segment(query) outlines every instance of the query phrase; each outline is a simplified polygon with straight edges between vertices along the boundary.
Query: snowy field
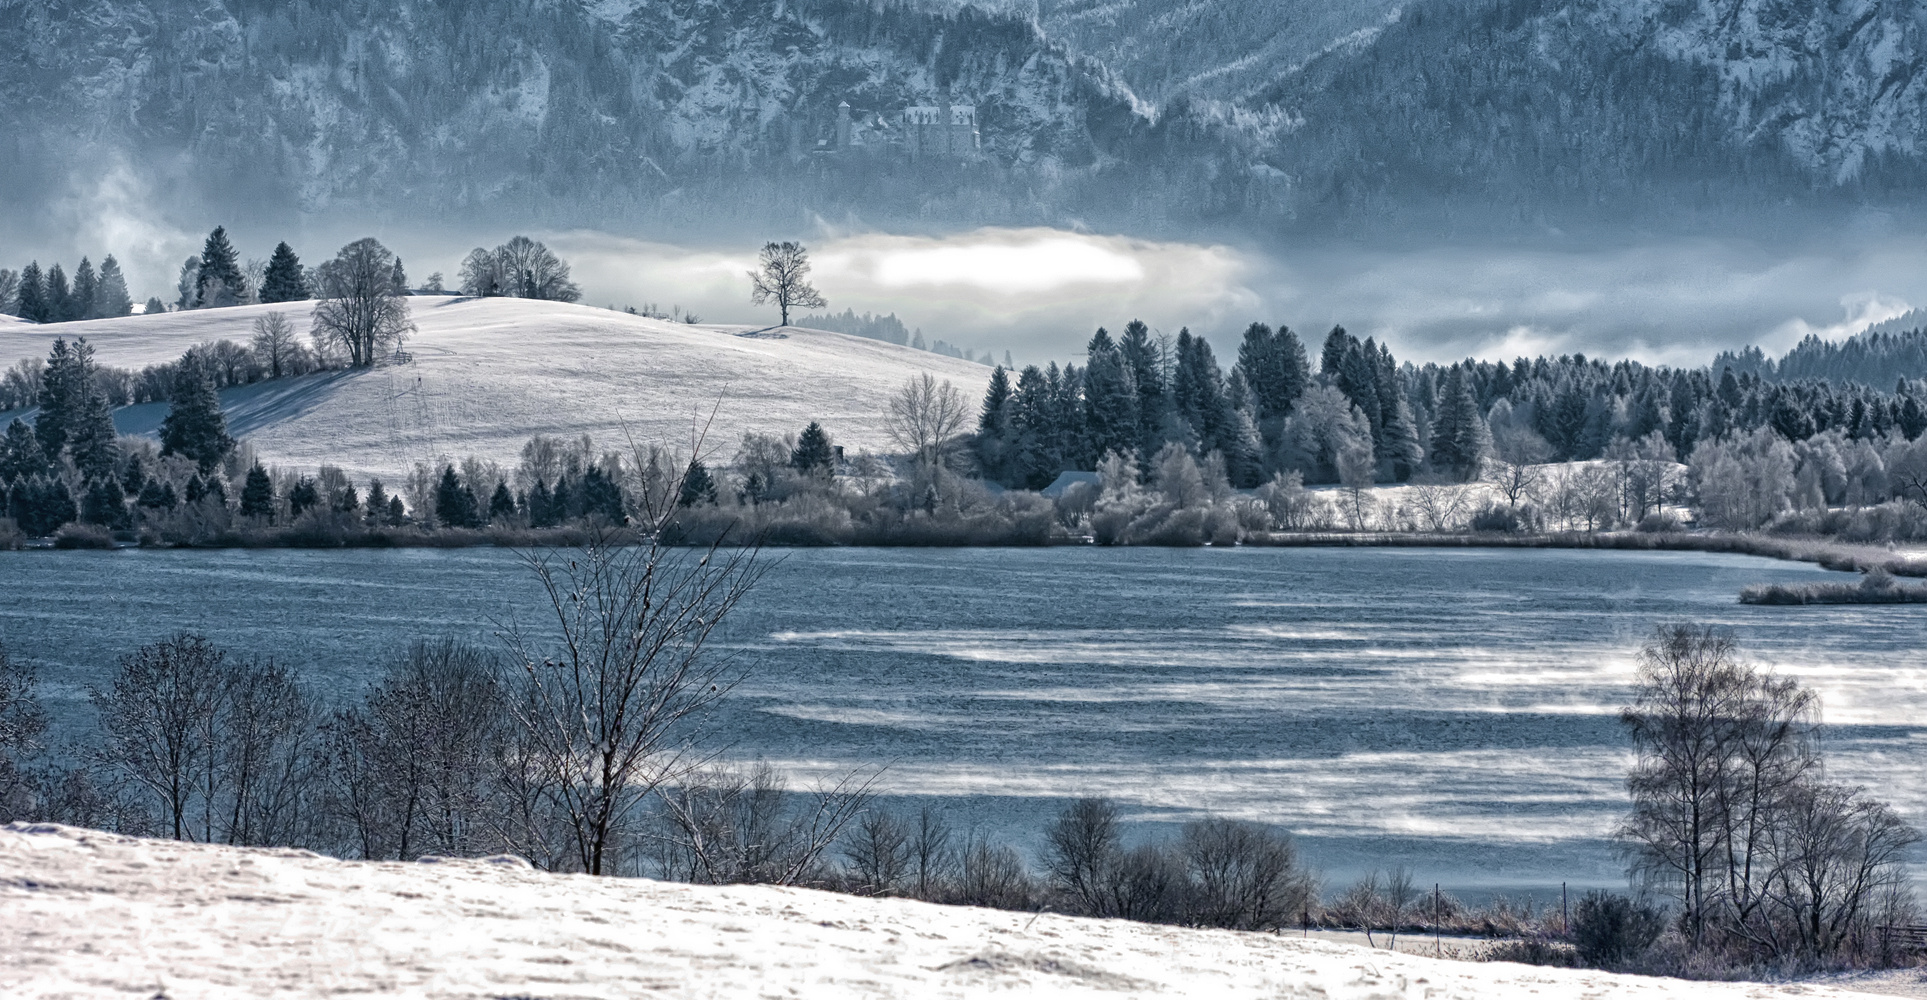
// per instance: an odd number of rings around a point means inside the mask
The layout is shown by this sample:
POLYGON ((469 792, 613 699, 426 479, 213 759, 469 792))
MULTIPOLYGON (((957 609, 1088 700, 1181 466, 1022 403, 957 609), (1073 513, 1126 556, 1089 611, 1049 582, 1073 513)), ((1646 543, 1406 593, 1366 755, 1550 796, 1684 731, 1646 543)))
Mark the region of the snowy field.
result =
MULTIPOLYGON (((991 369, 971 362, 863 338, 813 330, 687 325, 584 306, 505 298, 478 300, 424 296, 411 299, 417 331, 405 344, 409 363, 260 383, 222 392, 231 432, 250 441, 264 461, 289 466, 340 465, 358 478, 373 474, 395 479, 416 463, 475 456, 511 466, 530 434, 592 435, 601 447, 627 449, 627 440, 690 450, 693 428, 716 413, 704 449, 729 459, 745 430, 792 434, 816 419, 850 452, 887 450, 886 399, 909 378, 924 372, 952 381, 973 403, 982 396, 991 369)), ((191 345, 224 338, 246 345, 256 318, 270 311, 285 311, 305 338, 308 303, 235 307, 44 326, 0 324, 0 367, 29 356, 44 357, 54 336, 87 338, 103 364, 132 369, 176 359, 191 345)), ((124 407, 115 417, 123 433, 157 433, 166 405, 124 407)))
POLYGON ((15 824, 0 830, 0 994, 12 998, 235 998, 364 996, 478 998, 776 997, 853 998, 1148 996, 1349 1000, 1565 998, 1821 998, 1865 995, 1821 987, 1698 983, 1492 963, 1453 962, 1297 938, 983 910, 768 887, 713 887, 545 874, 509 860, 384 863, 342 862, 298 851, 241 849, 136 839, 65 827, 15 824))

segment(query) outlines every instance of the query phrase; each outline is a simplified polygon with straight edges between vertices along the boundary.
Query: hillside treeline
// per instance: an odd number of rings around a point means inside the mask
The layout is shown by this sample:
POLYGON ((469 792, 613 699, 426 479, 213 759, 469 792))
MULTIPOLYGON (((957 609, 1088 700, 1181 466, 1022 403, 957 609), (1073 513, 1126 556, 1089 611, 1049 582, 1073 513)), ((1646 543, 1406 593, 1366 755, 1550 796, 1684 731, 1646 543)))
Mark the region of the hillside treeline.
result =
MULTIPOLYGON (((1334 328, 1312 353, 1292 329, 1253 323, 1225 362, 1201 336, 1156 337, 1140 322, 1093 335, 1081 363, 995 369, 980 403, 930 379, 912 380, 890 402, 891 455, 844 454, 819 424, 786 435, 758 432, 686 455, 659 448, 603 453, 592 443, 531 439, 517 468, 455 457, 409 470, 403 482, 352 482, 337 468, 302 471, 261 469, 226 436, 217 389, 347 363, 339 342, 317 333, 304 345, 283 315, 264 314, 249 346, 219 340, 133 375, 100 367, 83 339, 13 367, 0 384, 9 401, 40 407, 33 425, 17 419, 0 436, 0 497, 19 532, 42 538, 75 521, 102 530, 72 533, 75 545, 106 533, 167 544, 407 543, 426 531, 491 531, 500 541, 598 520, 614 527, 646 520, 644 512, 675 507, 682 537, 707 540, 731 532, 798 544, 1039 544, 1087 537, 1106 544, 1203 544, 1258 540, 1277 531, 1595 531, 1620 527, 1766 529, 1868 540, 1927 538, 1927 383, 1898 378, 1890 391, 1857 381, 1770 378, 1753 371, 1666 368, 1569 356, 1419 365, 1399 362, 1385 346, 1334 328), (169 402, 159 444, 113 437, 111 409, 137 399, 169 402)), ((338 257, 369 256, 378 272, 400 266, 376 243, 361 240, 338 257)))

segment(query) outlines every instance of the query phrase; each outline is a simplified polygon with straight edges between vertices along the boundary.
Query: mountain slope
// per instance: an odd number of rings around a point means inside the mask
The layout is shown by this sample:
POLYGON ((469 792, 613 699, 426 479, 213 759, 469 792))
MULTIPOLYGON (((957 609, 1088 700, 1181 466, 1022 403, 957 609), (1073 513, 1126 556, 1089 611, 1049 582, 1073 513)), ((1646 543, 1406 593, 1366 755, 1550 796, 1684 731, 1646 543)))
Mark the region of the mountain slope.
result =
POLYGON ((289 6, 237 0, 57 0, 0 3, 0 36, 20 40, 20 58, 0 62, 0 164, 17 179, 3 194, 18 203, 85 194, 115 164, 160 198, 234 216, 353 211, 419 219, 486 211, 493 219, 608 225, 618 219, 700 218, 707 224, 854 212, 887 217, 970 214, 1013 221, 1059 216, 1119 136, 1147 123, 1102 68, 1075 61, 1024 21, 967 8, 949 15, 858 0, 660 0, 587 4, 574 0, 407 0, 374 6, 335 0, 289 6), (977 166, 878 158, 812 156, 818 139, 833 135, 837 105, 847 100, 860 118, 938 102, 946 95, 977 106, 986 160, 977 166))
MULTIPOLYGON (((973 402, 982 395, 990 369, 962 360, 846 335, 793 328, 761 332, 735 327, 688 326, 582 306, 517 299, 468 300, 420 297, 413 300, 418 331, 406 343, 411 362, 259 383, 221 393, 231 432, 250 441, 266 462, 310 468, 326 463, 394 482, 415 464, 474 456, 512 466, 530 435, 591 436, 604 448, 659 444, 689 452, 693 432, 711 419, 704 450, 731 457, 743 432, 794 433, 816 419, 849 451, 891 449, 884 423, 889 394, 924 371, 953 382, 973 402)), ((224 338, 246 343, 254 318, 277 309, 291 313, 298 330, 305 330, 305 317, 285 305, 239 307, 38 327, 0 326, 0 357, 44 356, 52 337, 87 337, 101 363, 129 369, 174 359, 193 344, 224 338)), ((146 403, 116 411, 121 432, 156 434, 167 405, 146 403)))
POLYGON ((779 996, 837 998, 1170 996, 1220 999, 1293 997, 1456 1000, 1560 997, 1734 1000, 1796 995, 1821 1000, 1857 995, 1814 986, 1687 982, 1515 965, 1452 962, 1275 935, 1202 930, 948 906, 763 886, 714 887, 536 872, 512 859, 410 863, 342 862, 301 851, 245 849, 130 838, 59 826, 14 824, 0 829, 0 987, 18 997, 189 996, 208 999, 372 995, 448 998, 527 996, 714 998, 779 996))
POLYGON ((211 215, 229 223, 307 218, 619 229, 642 224, 691 227, 708 236, 832 222, 855 229, 1044 224, 1195 233, 1201 224, 1275 237, 1281 225, 1377 223, 1402 232, 1438 218, 1533 226, 1564 217, 1691 227, 1681 208, 1771 220, 1789 205, 1836 213, 1867 203, 1912 214, 1927 167, 1927 8, 1921 0, 1407 0, 1288 0, 992 0, 993 11, 948 0, 517 0, 267 3, 256 0, 0 0, 0 31, 17 55, 0 63, 0 228, 55 230, 93 212, 156 210, 199 232, 211 215), (844 101, 860 125, 948 98, 977 106, 983 156, 964 162, 877 148, 820 153, 844 101))
POLYGON ((1370 214, 1375 204, 1476 197, 1480 208, 1514 204, 1529 218, 1539 206, 1622 206, 1654 215, 1652 200, 1776 210, 1820 195, 1909 201, 1927 174, 1927 7, 1916 0, 1848 0, 1827 4, 1786 4, 1763 0, 1430 0, 1414 5, 1363 46, 1335 49, 1280 77, 1250 103, 1280 109, 1270 143, 1273 163, 1307 181, 1299 203, 1370 214))

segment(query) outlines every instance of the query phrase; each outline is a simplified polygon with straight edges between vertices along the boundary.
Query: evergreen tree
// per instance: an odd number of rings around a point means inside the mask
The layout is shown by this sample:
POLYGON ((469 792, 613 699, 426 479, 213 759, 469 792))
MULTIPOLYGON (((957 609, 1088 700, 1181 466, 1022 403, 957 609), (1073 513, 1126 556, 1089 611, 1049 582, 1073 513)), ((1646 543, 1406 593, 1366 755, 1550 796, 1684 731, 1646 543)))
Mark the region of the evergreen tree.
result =
POLYGON ((1401 395, 1394 400, 1392 413, 1383 426, 1379 458, 1388 465, 1392 478, 1400 482, 1408 480, 1421 465, 1424 454, 1414 416, 1408 402, 1401 395))
POLYGON ((1047 486, 1060 471, 1047 446, 1053 432, 1049 402, 1049 389, 1043 372, 1034 364, 1021 371, 1011 400, 1006 465, 1011 485, 1037 489, 1047 486))
POLYGON ((436 518, 445 528, 478 528, 480 519, 477 499, 471 489, 460 482, 451 464, 446 467, 436 489, 434 504, 436 518))
POLYGON ((1208 342, 1201 337, 1193 337, 1186 328, 1180 330, 1176 348, 1176 365, 1172 381, 1172 394, 1174 414, 1186 424, 1196 439, 1190 445, 1203 454, 1214 449, 1223 450, 1231 412, 1224 395, 1222 375, 1208 342))
POLYGON ((350 483, 342 487, 330 500, 330 505, 334 511, 352 516, 360 510, 361 504, 361 499, 355 487, 350 483))
POLYGON ((223 226, 217 226, 208 236, 200 257, 200 266, 195 286, 196 290, 195 306, 202 308, 230 306, 238 302, 246 284, 240 270, 238 254, 231 244, 223 226))
POLYGON ((1325 339, 1321 352, 1321 373, 1329 376, 1337 374, 1348 349, 1357 345, 1357 341, 1348 334, 1342 326, 1335 326, 1325 339))
POLYGON ((198 504, 206 497, 208 492, 206 482, 198 472, 191 474, 186 482, 184 492, 186 502, 191 505, 198 504))
POLYGON ((1131 382, 1130 368, 1106 330, 1100 327, 1088 344, 1084 383, 1084 419, 1087 441, 1084 451, 1095 462, 1112 453, 1124 454, 1134 452, 1139 444, 1140 432, 1137 389, 1131 382))
POLYGON ((56 323, 67 322, 79 318, 76 310, 68 280, 60 264, 54 263, 48 270, 44 281, 45 311, 47 318, 43 322, 56 323))
POLYGON ((398 494, 390 498, 387 507, 387 524, 391 527, 399 527, 404 524, 407 516, 404 502, 398 494))
POLYGON ((20 318, 36 323, 50 323, 43 273, 35 260, 22 269, 19 278, 19 286, 15 295, 16 313, 20 318))
POLYGON ((166 312, 166 305, 157 297, 152 297, 144 304, 142 315, 158 315, 166 312))
POLYGON ((1463 481, 1477 474, 1489 438, 1478 410, 1476 397, 1462 365, 1454 365, 1449 371, 1441 393, 1440 410, 1434 426, 1431 459, 1434 468, 1450 474, 1463 481))
POLYGON ((1007 460, 1010 432, 1011 387, 1007 370, 999 365, 993 371, 980 412, 978 428, 973 443, 980 465, 986 477, 994 481, 1009 483, 1007 460))
POLYGON ((88 478, 112 477, 119 457, 117 435, 112 416, 112 408, 105 394, 90 377, 85 383, 80 403, 74 415, 74 421, 69 430, 68 449, 77 469, 88 478))
POLYGON ((834 448, 827 434, 818 422, 812 421, 800 434, 790 457, 790 466, 808 477, 828 480, 834 475, 835 455, 834 448))
POLYGON ((101 263, 97 287, 92 302, 91 316, 103 318, 116 318, 132 315, 133 305, 122 270, 115 257, 110 254, 101 263))
POLYGON ((704 464, 699 460, 692 460, 685 473, 678 496, 678 506, 685 507, 716 504, 717 499, 717 484, 704 464))
POLYGON ((1245 380, 1257 404, 1257 415, 1260 425, 1280 421, 1291 412, 1292 406, 1309 385, 1308 363, 1304 347, 1295 333, 1282 325, 1276 334, 1265 324, 1253 323, 1247 329, 1240 347, 1237 365, 1244 373, 1245 380))
POLYGON ((400 294, 405 295, 410 294, 408 282, 401 258, 397 256, 394 260, 391 278, 392 287, 400 294))
POLYGON ((297 478, 288 495, 288 500, 291 519, 299 519, 304 513, 320 505, 320 497, 316 482, 310 477, 304 475, 297 478))
POLYGON ((76 520, 78 513, 75 503, 63 480, 57 477, 35 477, 22 484, 16 484, 9 497, 9 512, 21 530, 30 537, 43 537, 52 535, 63 525, 76 520))
POLYGON ((488 518, 492 523, 514 518, 517 511, 514 496, 505 482, 499 481, 492 494, 488 506, 488 518))
POLYGON ((137 453, 129 457, 121 482, 124 494, 128 496, 137 496, 143 491, 149 480, 145 472, 144 463, 141 455, 137 453))
POLYGON ((119 483, 110 476, 93 481, 84 495, 80 518, 82 522, 119 530, 130 526, 130 520, 126 509, 125 496, 119 483))
POLYGON ((149 479, 137 495, 136 502, 141 508, 154 511, 171 510, 178 502, 170 484, 163 484, 159 479, 149 479))
POLYGON ((582 478, 581 500, 584 516, 600 516, 614 526, 626 523, 623 498, 619 485, 598 467, 591 465, 582 478))
POLYGON ((161 426, 162 455, 180 454, 196 462, 203 473, 208 472, 232 450, 234 442, 227 432, 218 396, 200 359, 184 359, 178 367, 169 411, 161 426))
POLYGON ((265 518, 270 525, 274 521, 275 501, 271 479, 265 469, 257 462, 248 472, 241 492, 239 513, 243 516, 265 518))
POLYGON ((379 479, 371 479, 369 484, 365 501, 368 522, 373 525, 384 515, 388 500, 384 485, 379 479))
POLYGON ((49 464, 33 431, 22 419, 15 418, 9 422, 0 440, 0 483, 21 482, 46 472, 49 464))
POLYGON ((534 485, 529 491, 525 501, 526 510, 530 526, 540 528, 553 527, 559 522, 560 518, 556 511, 552 493, 544 481, 538 478, 534 485))
POLYGON ((1138 434, 1136 444, 1141 455, 1155 454, 1168 412, 1164 357, 1161 345, 1152 339, 1148 325, 1135 319, 1126 325, 1124 333, 1118 340, 1118 350, 1128 369, 1137 393, 1138 434))
POLYGON ((56 338, 42 373, 40 408, 34 428, 43 453, 51 461, 56 461, 65 448, 80 397, 91 377, 78 349, 84 340, 70 346, 63 338, 56 338))
POLYGON ((1382 448, 1382 424, 1385 406, 1378 393, 1378 381, 1376 348, 1369 339, 1365 344, 1351 343, 1346 347, 1334 376, 1334 384, 1366 417, 1371 428, 1375 451, 1382 448))
POLYGON ((96 306, 99 288, 99 280, 93 265, 84 255, 74 275, 70 309, 72 319, 81 320, 97 318, 96 306))
POLYGON ((309 296, 304 270, 297 256, 289 244, 284 241, 277 244, 268 263, 264 274, 260 298, 263 303, 273 303, 308 300, 309 296))

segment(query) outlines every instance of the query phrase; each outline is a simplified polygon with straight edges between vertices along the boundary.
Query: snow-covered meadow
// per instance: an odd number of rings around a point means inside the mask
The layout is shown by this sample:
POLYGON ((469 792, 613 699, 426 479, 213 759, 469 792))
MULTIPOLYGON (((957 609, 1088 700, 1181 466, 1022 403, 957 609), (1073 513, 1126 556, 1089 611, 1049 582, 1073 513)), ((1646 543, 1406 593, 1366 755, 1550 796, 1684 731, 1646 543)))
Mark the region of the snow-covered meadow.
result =
POLYGON ((0 830, 0 994, 15 998, 239 998, 359 996, 477 998, 777 997, 854 998, 1149 996, 1350 1000, 1565 998, 1823 998, 1861 995, 1823 987, 1689 982, 1494 963, 1454 962, 1287 936, 1203 930, 854 897, 811 890, 747 886, 715 887, 540 873, 513 859, 392 863, 343 862, 300 851, 245 849, 132 838, 61 826, 14 824, 0 830))
MULTIPOLYGON (((531 434, 592 435, 601 447, 659 444, 690 451, 693 430, 709 423, 703 449, 731 456, 744 430, 791 434, 817 419, 850 451, 887 449, 887 397, 910 378, 925 372, 954 383, 972 402, 981 396, 991 370, 973 362, 872 340, 823 331, 681 324, 580 305, 502 298, 480 300, 422 296, 411 299, 417 331, 404 343, 409 362, 266 382, 222 392, 231 432, 251 442, 264 462, 306 468, 335 463, 356 476, 398 477, 417 463, 474 456, 510 466, 531 434)), ((102 364, 134 369, 175 359, 194 344, 225 338, 245 345, 259 315, 281 310, 305 336, 309 303, 289 303, 182 312, 45 326, 0 324, 0 364, 46 354, 53 337, 86 337, 102 364)), ((115 420, 124 433, 155 433, 167 409, 163 403, 118 410, 115 420)))

